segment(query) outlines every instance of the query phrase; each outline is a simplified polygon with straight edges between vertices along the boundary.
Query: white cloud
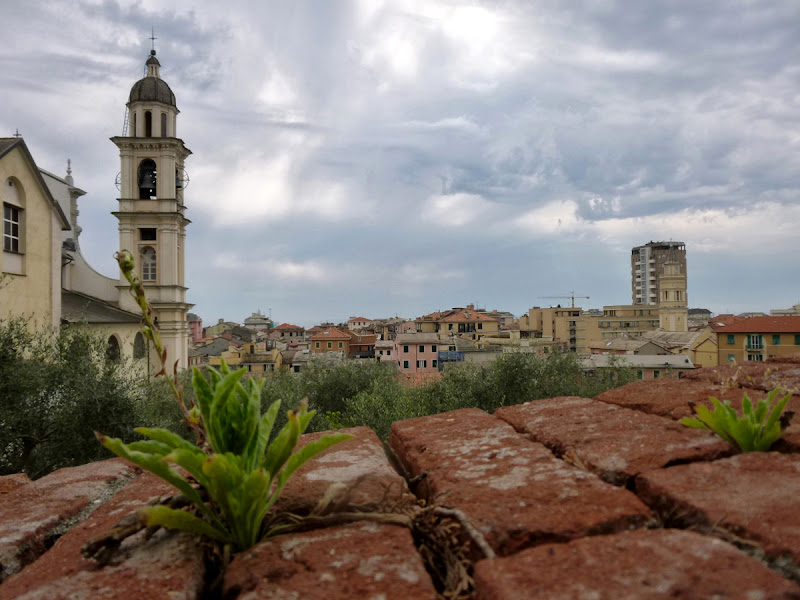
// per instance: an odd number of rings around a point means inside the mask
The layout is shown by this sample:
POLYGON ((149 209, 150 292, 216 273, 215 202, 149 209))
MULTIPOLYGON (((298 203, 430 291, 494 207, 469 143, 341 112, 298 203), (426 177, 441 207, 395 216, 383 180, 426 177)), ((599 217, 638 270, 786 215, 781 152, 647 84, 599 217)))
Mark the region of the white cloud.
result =
POLYGON ((455 194, 435 195, 430 197, 423 213, 423 219, 438 226, 445 227, 463 227, 473 223, 490 211, 491 205, 482 196, 463 193, 453 193, 455 194))

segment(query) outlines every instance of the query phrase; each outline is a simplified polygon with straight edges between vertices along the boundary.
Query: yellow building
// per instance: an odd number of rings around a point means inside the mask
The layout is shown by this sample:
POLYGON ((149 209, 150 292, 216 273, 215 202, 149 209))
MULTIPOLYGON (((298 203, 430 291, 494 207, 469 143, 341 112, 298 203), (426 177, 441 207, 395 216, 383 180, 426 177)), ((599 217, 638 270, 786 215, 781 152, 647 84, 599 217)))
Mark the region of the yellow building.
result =
POLYGON ((687 356, 695 366, 707 368, 717 366, 718 362, 717 336, 709 326, 696 331, 680 332, 671 332, 659 330, 644 333, 642 339, 653 341, 663 346, 673 353, 687 356))
POLYGON ((3 248, 0 257, 0 320, 15 316, 28 318, 31 329, 45 325, 58 326, 61 319, 61 255, 62 231, 71 229, 66 215, 52 195, 22 138, 0 138, 0 198, 3 210, 3 248))
POLYGON ((228 366, 235 370, 243 367, 247 369, 247 375, 254 376, 262 376, 273 373, 282 367, 282 353, 272 345, 265 342, 248 342, 239 347, 230 346, 228 350, 223 352, 218 356, 208 356, 209 365, 218 368, 224 358, 228 366))
POLYGON ((711 325, 717 336, 718 356, 719 365, 729 362, 763 361, 770 357, 787 355, 800 352, 800 316, 750 317, 727 325, 711 325))

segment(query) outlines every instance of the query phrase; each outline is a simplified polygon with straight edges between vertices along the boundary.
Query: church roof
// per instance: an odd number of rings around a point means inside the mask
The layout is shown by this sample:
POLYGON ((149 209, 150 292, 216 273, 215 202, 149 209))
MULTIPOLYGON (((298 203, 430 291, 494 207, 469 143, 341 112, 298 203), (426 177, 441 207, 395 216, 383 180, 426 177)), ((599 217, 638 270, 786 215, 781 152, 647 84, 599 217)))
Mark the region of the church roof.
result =
POLYGON ((167 83, 159 77, 149 76, 141 79, 134 84, 131 90, 129 98, 129 102, 146 101, 156 101, 173 106, 177 106, 175 96, 167 83))
POLYGON ((141 317, 133 313, 121 309, 105 301, 77 292, 62 289, 61 297, 62 311, 62 321, 73 323, 85 322, 91 324, 106 323, 141 323, 141 317))
POLYGON ((19 148, 20 151, 30 167, 32 174, 38 183, 43 194, 57 214, 62 226, 61 229, 67 231, 71 229, 68 219, 58 202, 53 196, 31 154, 22 137, 14 137, 10 138, 0 138, 0 160, 15 148, 19 148))

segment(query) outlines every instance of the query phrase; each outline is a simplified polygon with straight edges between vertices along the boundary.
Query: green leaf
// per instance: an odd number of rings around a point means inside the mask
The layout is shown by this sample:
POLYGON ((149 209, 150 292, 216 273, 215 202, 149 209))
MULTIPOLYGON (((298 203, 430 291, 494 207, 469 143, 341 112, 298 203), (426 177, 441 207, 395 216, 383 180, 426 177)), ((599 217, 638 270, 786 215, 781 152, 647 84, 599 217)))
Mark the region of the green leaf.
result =
POLYGON ((162 443, 171 448, 182 448, 191 451, 202 451, 196 445, 184 439, 178 435, 168 430, 159 428, 152 428, 140 427, 134 429, 134 431, 162 443))
POLYGON ((205 504, 196 490, 164 461, 160 455, 152 454, 129 450, 121 440, 100 435, 98 439, 104 446, 114 453, 138 465, 168 482, 180 491, 212 520, 217 519, 205 504))
POLYGON ((208 490, 209 484, 208 479, 203 471, 202 466, 208 458, 208 455, 198 450, 192 451, 181 448, 173 449, 163 460, 174 463, 188 471, 198 482, 202 486, 208 490))
POLYGON ((135 451, 162 456, 163 457, 171 451, 170 447, 160 442, 153 440, 140 440, 127 444, 127 448, 132 451, 135 451))
POLYGON ((323 435, 319 440, 310 442, 304 446, 290 457, 287 462, 285 467, 281 472, 279 478, 279 487, 282 488, 285 483, 294 472, 307 461, 323 451, 336 444, 353 438, 351 434, 337 433, 323 435))
MULTIPOLYGON (((199 407, 203 423, 207 427, 210 412, 211 402, 213 398, 213 390, 210 384, 203 376, 199 369, 193 366, 192 383, 194 389, 197 406, 199 407)), ((213 373, 213 369, 208 369, 213 373)))
MULTIPOLYGON (((227 373, 214 388, 214 395, 211 402, 211 408, 206 428, 210 443, 215 453, 221 454, 229 450, 226 443, 230 433, 233 423, 229 420, 230 416, 224 413, 231 410, 231 401, 237 402, 234 394, 237 383, 246 371, 242 369, 232 372, 226 367, 227 373)), ((225 365, 224 360, 221 365, 225 365)))
POLYGON ((690 417, 685 417, 678 421, 679 423, 691 428, 706 429, 710 429, 706 424, 696 418, 690 417))
MULTIPOLYGON (((791 396, 791 393, 787 393, 775 406, 772 410, 768 419, 764 427, 764 430, 768 430, 776 425, 780 426, 778 422, 783 411, 791 396)), ((771 405, 776 396, 781 392, 777 387, 768 394, 768 401, 771 405)))
POLYGON ((287 460, 295 448, 299 437, 299 422, 296 413, 291 410, 287 412, 288 421, 273 441, 268 447, 262 466, 269 473, 271 478, 275 478, 278 472, 287 460))
POLYGON ((753 414, 753 410, 752 403, 746 393, 744 393, 742 403, 743 414, 748 417, 751 417, 753 414))
POLYGON ((185 531, 207 536, 224 543, 229 543, 231 539, 228 533, 212 525, 192 514, 182 510, 173 509, 163 505, 142 507, 137 511, 142 522, 147 526, 162 526, 167 528, 185 531))

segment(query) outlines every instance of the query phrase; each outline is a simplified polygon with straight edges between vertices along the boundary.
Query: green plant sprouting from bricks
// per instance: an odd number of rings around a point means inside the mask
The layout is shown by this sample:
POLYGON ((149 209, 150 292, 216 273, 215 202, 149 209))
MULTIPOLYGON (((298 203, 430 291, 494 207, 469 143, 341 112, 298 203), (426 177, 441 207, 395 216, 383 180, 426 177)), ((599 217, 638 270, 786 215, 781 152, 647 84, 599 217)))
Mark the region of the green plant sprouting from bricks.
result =
POLYGON ((709 397, 714 406, 714 411, 705 406, 688 403, 696 416, 682 418, 680 422, 687 427, 709 429, 733 446, 738 447, 741 452, 766 452, 781 436, 782 432, 788 425, 793 413, 789 412, 782 414, 792 393, 788 393, 773 406, 776 398, 781 392, 778 387, 768 393, 767 398, 759 401, 755 408, 745 391, 742 402, 742 417, 731 407, 728 401, 720 402, 716 397, 709 397))
POLYGON ((200 533, 240 550, 248 549, 269 533, 264 531, 265 517, 278 498, 288 479, 302 464, 329 447, 352 437, 346 434, 328 434, 294 452, 300 436, 306 429, 315 411, 308 411, 306 402, 302 402, 298 411, 288 411, 288 422, 270 444, 269 440, 281 401, 275 402, 261 415, 261 382, 251 379, 245 385, 240 381, 246 370, 231 371, 223 360, 220 370, 209 369, 210 382, 195 367, 192 379, 196 400, 189 408, 184 403, 182 389, 178 383, 176 363, 172 377, 166 375, 166 355, 140 280, 135 274, 133 256, 126 250, 116 255, 120 268, 131 286, 131 292, 144 313, 144 335, 153 343, 162 366, 161 374, 166 376, 189 425, 196 434, 197 443, 192 443, 165 429, 138 428, 134 430, 150 439, 125 444, 120 440, 97 433, 98 440, 108 449, 162 478, 178 489, 197 510, 197 514, 161 504, 142 508, 138 513, 141 524, 200 533), (196 480, 199 490, 170 465, 180 466, 196 480))

